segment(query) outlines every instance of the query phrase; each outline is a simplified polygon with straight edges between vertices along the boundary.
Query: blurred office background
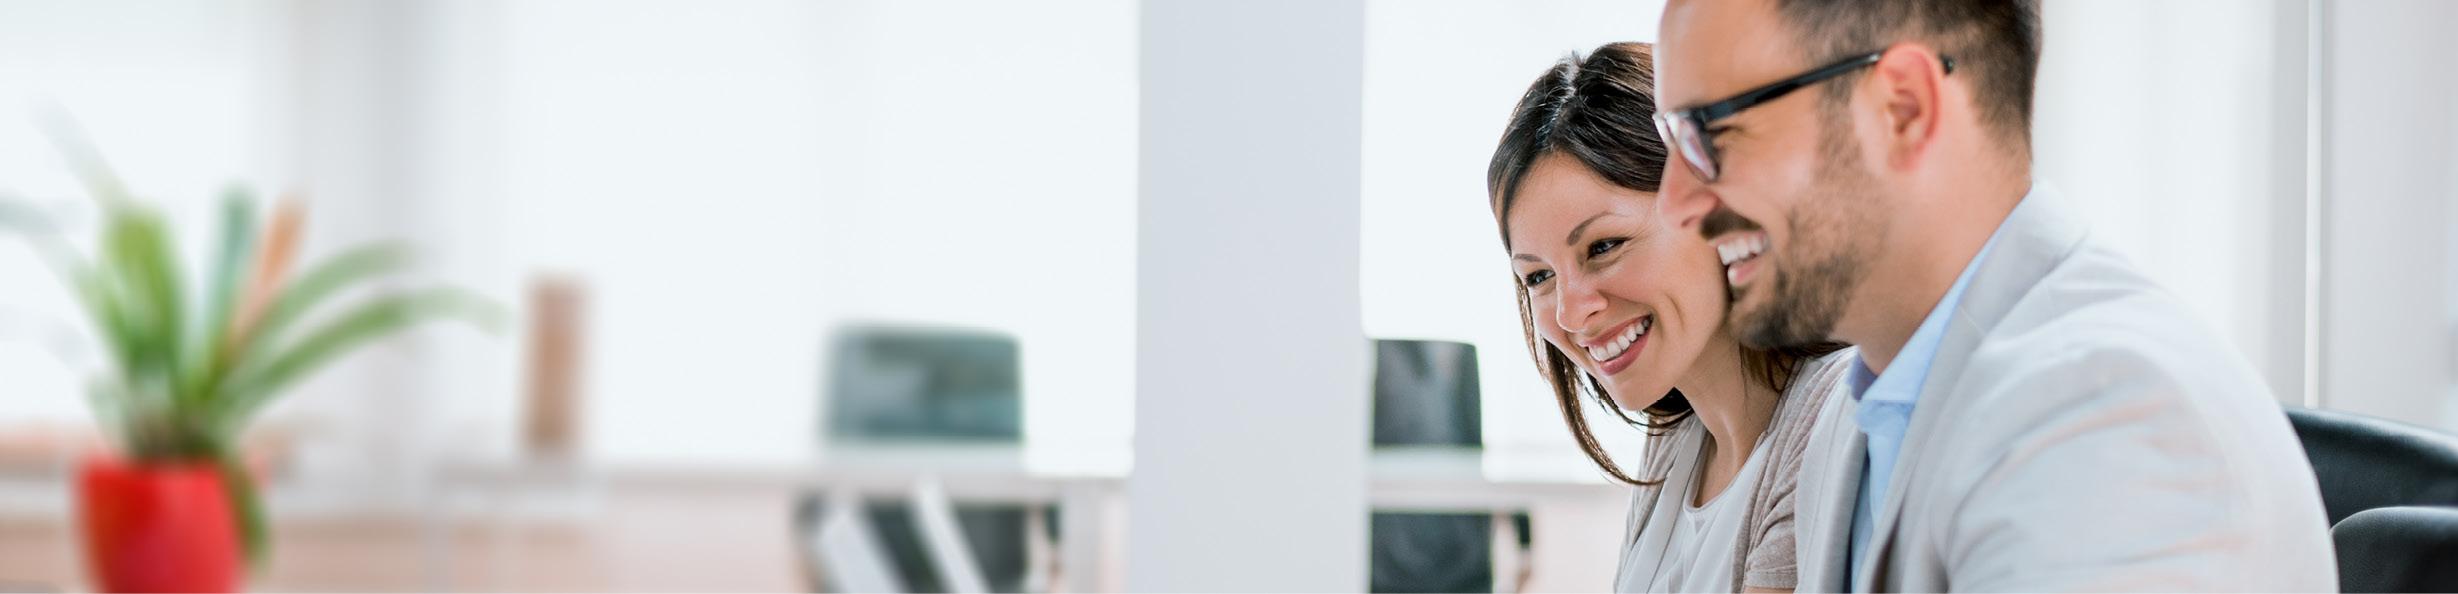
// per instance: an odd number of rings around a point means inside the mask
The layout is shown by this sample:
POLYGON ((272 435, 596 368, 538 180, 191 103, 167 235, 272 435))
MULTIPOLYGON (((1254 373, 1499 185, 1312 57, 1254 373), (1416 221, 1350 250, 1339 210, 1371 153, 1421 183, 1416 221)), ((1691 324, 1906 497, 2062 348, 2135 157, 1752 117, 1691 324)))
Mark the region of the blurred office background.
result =
MULTIPOLYGON (((0 0, 0 191, 75 225, 97 217, 31 117, 49 105, 76 116, 136 192, 167 207, 193 254, 202 252, 217 192, 235 182, 306 203, 308 256, 366 239, 407 239, 422 255, 416 279, 466 285, 512 305, 517 322, 506 336, 428 328, 350 359, 288 396, 255 434, 282 462, 270 478, 278 549, 252 583, 271 590, 787 590, 868 585, 955 591, 972 578, 996 590, 1361 589, 1463 563, 1488 570, 1462 579, 1500 591, 1587 591, 1608 586, 1626 497, 1580 457, 1528 360, 1483 190, 1484 164, 1509 108, 1533 77, 1566 52, 1655 36, 1660 2, 1633 0, 1050 1, 294 0, 0 0), (892 574, 865 583, 828 529, 867 525, 892 574), (945 570, 949 516, 983 576, 945 570)), ((2038 173, 2261 368, 2278 399, 2458 432, 2458 59, 2444 33, 2458 6, 2435 1, 2049 0, 2037 122, 2038 173)), ((66 513, 68 468, 95 440, 83 382, 99 366, 71 301, 31 252, 9 241, 0 257, 0 587, 86 588, 66 513)), ((1604 430, 1607 447, 1637 460, 1638 432, 1604 430)))

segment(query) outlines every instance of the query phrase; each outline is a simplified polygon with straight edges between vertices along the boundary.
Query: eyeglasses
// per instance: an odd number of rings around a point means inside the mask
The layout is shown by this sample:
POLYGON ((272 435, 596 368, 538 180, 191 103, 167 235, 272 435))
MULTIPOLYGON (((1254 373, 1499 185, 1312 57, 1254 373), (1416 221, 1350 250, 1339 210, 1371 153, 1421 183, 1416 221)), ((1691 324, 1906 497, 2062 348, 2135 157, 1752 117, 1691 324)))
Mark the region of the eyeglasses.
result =
MULTIPOLYGON (((1777 99, 1802 88, 1876 64, 1884 54, 1884 49, 1857 56, 1820 67, 1799 75, 1745 91, 1729 98, 1693 108, 1658 113, 1654 119, 1661 137, 1679 152, 1683 160, 1704 182, 1715 182, 1720 174, 1719 156, 1715 147, 1715 134, 1710 125, 1745 110, 1777 99)), ((1942 69, 1950 75, 1954 69, 1953 59, 1940 55, 1942 69)))

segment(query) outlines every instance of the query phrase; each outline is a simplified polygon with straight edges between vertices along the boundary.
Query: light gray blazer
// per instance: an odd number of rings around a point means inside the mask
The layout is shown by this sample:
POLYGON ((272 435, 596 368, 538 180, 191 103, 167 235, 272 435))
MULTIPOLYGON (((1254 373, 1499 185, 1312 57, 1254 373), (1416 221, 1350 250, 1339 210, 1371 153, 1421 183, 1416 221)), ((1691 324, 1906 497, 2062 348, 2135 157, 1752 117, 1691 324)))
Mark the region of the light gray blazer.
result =
MULTIPOLYGON (((2253 369, 2186 307, 2110 250, 2091 241, 2053 193, 2039 190, 2011 213, 1952 315, 1910 421, 1889 493, 1874 508, 1874 527, 1850 584, 1855 591, 2331 591, 2337 588, 2334 556, 2314 475, 2278 404, 2253 369)), ((1847 550, 1866 452, 1848 392, 1828 400, 1812 437, 1796 495, 1801 591, 1843 591, 1847 550)))

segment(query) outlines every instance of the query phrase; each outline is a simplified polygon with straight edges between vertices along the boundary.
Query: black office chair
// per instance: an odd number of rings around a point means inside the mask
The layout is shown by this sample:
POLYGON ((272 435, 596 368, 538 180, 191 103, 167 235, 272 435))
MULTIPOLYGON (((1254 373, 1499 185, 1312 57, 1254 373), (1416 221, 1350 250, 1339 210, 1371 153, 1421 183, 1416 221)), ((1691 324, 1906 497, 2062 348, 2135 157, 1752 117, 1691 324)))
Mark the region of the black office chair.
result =
POLYGON ((2395 422, 2343 412, 2292 408, 2286 411, 2316 473, 2337 554, 2342 590, 2352 592, 2424 591, 2458 591, 2458 436, 2395 422))
MULTIPOLYGON (((1437 446, 1482 447, 1479 375, 1475 347, 1465 343, 1403 340, 1376 340, 1372 440, 1376 447, 1437 446)), ((1493 515, 1485 514, 1375 512, 1370 517, 1371 560, 1370 589, 1374 592, 1494 592, 1492 551, 1493 515)), ((1530 525, 1524 513, 1512 517, 1522 550, 1528 546, 1530 525)))
POLYGON ((2370 509, 2352 515, 2331 530, 2338 557, 2343 592, 2458 592, 2458 507, 2428 506, 2398 506, 2370 509))
MULTIPOLYGON (((956 329, 884 325, 854 325, 837 330, 830 349, 830 383, 826 400, 828 439, 836 444, 1021 444, 1020 348, 1014 338, 1000 333, 956 329)), ((1054 539, 1058 513, 1052 505, 1041 509, 1050 532, 1036 535, 1029 531, 1031 508, 1015 505, 958 503, 954 507, 957 524, 991 592, 1029 591, 1027 543, 1033 538, 1054 539)), ((912 506, 902 501, 867 501, 862 512, 904 586, 917 593, 949 591, 931 565, 927 545, 914 527, 912 506)), ((825 497, 807 492, 797 504, 797 529, 807 535, 817 530, 825 497)))

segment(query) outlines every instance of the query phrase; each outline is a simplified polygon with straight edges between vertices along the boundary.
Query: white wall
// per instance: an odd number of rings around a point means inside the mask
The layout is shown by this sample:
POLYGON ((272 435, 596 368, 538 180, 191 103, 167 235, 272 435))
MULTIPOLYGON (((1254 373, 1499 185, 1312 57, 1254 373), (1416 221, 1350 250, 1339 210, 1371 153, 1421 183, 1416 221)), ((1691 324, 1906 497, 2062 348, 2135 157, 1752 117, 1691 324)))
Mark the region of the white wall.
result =
MULTIPOLYGON (((1122 0, 1033 5, 970 1, 817 3, 743 0, 706 7, 663 1, 530 2, 457 4, 427 50, 445 85, 463 91, 437 100, 440 126, 473 119, 488 125, 428 146, 457 188, 421 196, 419 225, 460 271, 517 300, 532 274, 573 275, 589 288, 585 385, 591 449, 603 459, 647 464, 778 463, 805 458, 816 446, 824 344, 830 326, 853 319, 978 327, 1012 333, 1023 343, 1027 443, 1036 462, 1056 466, 1121 464, 1131 425, 1134 115, 1133 5, 1122 0)), ((456 403, 447 425, 507 436, 517 407, 518 372, 486 358, 466 358, 438 366, 436 395, 456 403)))
POLYGON ((2458 70, 2446 25, 2458 22, 2458 5, 2435 1, 2326 2, 2320 17, 2319 62, 2325 68, 2320 99, 2323 198, 2322 403, 2330 407, 2458 431, 2458 396, 2453 396, 2452 283, 2458 272, 2451 255, 2451 214, 2458 190, 2458 70))

